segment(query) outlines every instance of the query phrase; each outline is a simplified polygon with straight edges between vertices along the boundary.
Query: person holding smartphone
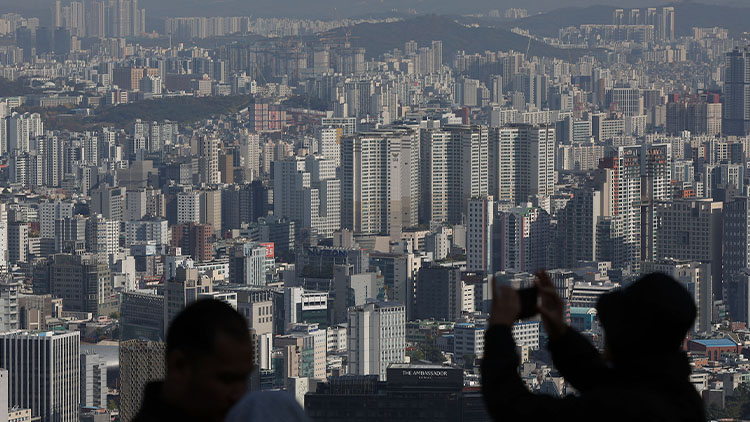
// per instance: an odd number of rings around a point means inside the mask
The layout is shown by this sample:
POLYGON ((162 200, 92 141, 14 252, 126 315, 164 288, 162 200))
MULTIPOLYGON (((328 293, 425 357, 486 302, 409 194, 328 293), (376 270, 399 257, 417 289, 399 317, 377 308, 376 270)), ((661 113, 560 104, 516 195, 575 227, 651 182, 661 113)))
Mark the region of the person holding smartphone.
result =
POLYGON ((564 318, 564 304, 545 271, 536 274, 535 285, 538 296, 535 309, 540 315, 549 338, 549 348, 556 368, 579 393, 561 398, 534 394, 528 391, 518 374, 519 360, 512 335, 512 325, 523 314, 529 315, 529 310, 523 310, 520 292, 506 286, 501 286, 493 279, 493 302, 485 340, 485 348, 482 366, 482 390, 489 413, 497 421, 705 421, 705 412, 699 395, 689 380, 690 368, 686 355, 681 349, 684 338, 695 320, 696 310, 692 297, 682 285, 667 275, 658 273, 647 275, 626 288, 603 295, 597 305, 598 316, 605 333, 605 350, 603 355, 584 337, 566 325, 564 318))

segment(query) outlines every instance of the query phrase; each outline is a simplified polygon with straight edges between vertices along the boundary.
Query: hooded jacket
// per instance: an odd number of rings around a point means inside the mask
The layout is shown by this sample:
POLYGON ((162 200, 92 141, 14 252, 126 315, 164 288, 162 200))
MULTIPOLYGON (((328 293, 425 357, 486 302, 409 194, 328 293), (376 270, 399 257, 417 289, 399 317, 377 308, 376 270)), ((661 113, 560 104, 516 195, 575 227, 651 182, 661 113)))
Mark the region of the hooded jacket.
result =
POLYGON ((689 380, 690 368, 686 355, 680 350, 680 344, 695 317, 695 306, 688 292, 674 280, 664 274, 653 274, 645 277, 624 290, 604 295, 597 306, 600 318, 613 359, 613 364, 607 363, 590 342, 580 334, 569 328, 549 345, 554 365, 569 384, 578 391, 578 395, 559 398, 533 394, 528 391, 517 372, 519 362, 510 326, 498 325, 489 328, 485 335, 485 345, 482 373, 483 394, 489 414, 497 421, 706 421, 701 398, 689 380), (653 328, 639 324, 650 319, 653 328))

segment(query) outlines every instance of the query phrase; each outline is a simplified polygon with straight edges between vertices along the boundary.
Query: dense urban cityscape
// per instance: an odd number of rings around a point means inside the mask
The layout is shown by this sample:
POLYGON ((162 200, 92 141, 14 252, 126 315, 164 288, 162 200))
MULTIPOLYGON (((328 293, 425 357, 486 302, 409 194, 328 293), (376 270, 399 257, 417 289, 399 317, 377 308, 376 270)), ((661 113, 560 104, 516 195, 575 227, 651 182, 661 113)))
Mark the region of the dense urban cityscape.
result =
MULTIPOLYGON (((722 15, 750 16, 750 9, 680 3, 643 8, 594 7, 540 11, 511 7, 450 16, 418 10, 322 19, 276 16, 151 16, 145 0, 49 0, 37 15, 0 3, 0 422, 131 422, 139 410, 147 383, 166 377, 167 328, 187 305, 207 298, 225 302, 246 318, 254 351, 250 390, 281 390, 299 404, 310 421, 490 421, 482 396, 481 370, 493 296, 492 279, 517 289, 533 286, 536 272, 546 270, 565 306, 565 322, 603 351, 604 338, 596 307, 598 299, 653 271, 671 275, 689 291, 698 313, 682 348, 691 363, 690 382, 701 397, 709 419, 750 418, 750 310, 750 28, 722 15)), ((522 382, 529 391, 559 397, 577 393, 549 358, 549 336, 538 315, 512 324, 522 382)), ((652 319, 643 330, 659 333, 664 322, 652 319)), ((638 352, 648 358, 651 346, 643 343, 638 352)))

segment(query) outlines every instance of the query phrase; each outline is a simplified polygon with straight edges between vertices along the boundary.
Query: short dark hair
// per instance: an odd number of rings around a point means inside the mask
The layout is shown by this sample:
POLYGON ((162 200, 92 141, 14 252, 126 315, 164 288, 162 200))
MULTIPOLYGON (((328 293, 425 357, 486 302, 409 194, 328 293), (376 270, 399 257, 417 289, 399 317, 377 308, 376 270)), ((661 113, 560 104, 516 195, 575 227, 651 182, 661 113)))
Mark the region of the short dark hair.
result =
POLYGON ((227 303, 212 299, 201 299, 189 305, 175 317, 169 327, 167 335, 167 356, 176 351, 181 351, 193 357, 201 357, 209 355, 214 352, 217 333, 221 332, 238 341, 251 341, 248 323, 245 318, 227 303))

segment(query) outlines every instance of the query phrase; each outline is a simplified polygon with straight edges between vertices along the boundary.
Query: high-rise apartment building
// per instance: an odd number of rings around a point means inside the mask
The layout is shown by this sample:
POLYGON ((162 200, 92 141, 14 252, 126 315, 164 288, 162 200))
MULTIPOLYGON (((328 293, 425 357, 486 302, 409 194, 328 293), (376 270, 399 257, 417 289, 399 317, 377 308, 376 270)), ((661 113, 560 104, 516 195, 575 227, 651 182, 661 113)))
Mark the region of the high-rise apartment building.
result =
POLYGON ((313 229, 322 236, 329 237, 341 227, 341 182, 336 177, 336 169, 334 160, 313 156, 303 158, 297 157, 274 162, 274 216, 292 219, 302 227, 313 229))
POLYGON ((498 200, 508 201, 513 205, 528 201, 531 196, 549 196, 554 193, 555 175, 555 128, 547 126, 537 126, 522 124, 518 124, 499 128, 491 128, 490 134, 489 163, 489 191, 498 200))
POLYGON ((713 296, 717 300, 723 297, 722 266, 723 203, 709 199, 699 199, 697 200, 677 200, 670 202, 658 202, 655 206, 655 213, 658 224, 656 228, 656 259, 669 258, 696 261, 711 264, 711 275, 713 282, 713 296))
POLYGON ((211 184, 218 184, 221 180, 221 175, 219 171, 218 155, 219 149, 219 139, 209 136, 205 136, 200 139, 199 144, 198 156, 199 158, 199 170, 201 179, 204 183, 211 184))
POLYGON ((578 261, 593 261, 597 259, 597 247, 596 228, 599 217, 603 215, 602 193, 592 188, 581 188, 573 191, 572 196, 564 208, 557 213, 558 225, 557 224, 559 244, 557 258, 559 265, 564 268, 572 268, 578 261))
POLYGON ((213 247, 211 240, 214 234, 214 230, 210 225, 200 224, 190 222, 176 225, 172 227, 172 231, 171 246, 182 248, 184 254, 192 256, 195 261, 210 261, 213 257, 213 247))
POLYGON ((201 199, 201 191, 188 191, 186 192, 181 192, 177 194, 177 224, 188 223, 200 223, 201 199))
POLYGON ((722 109, 723 123, 723 131, 725 135, 732 135, 743 136, 750 133, 750 47, 741 48, 737 48, 726 54, 725 63, 723 111, 722 109))
POLYGON ((351 137, 344 137, 342 141, 342 191, 341 195, 342 213, 341 223, 343 228, 366 234, 386 234, 398 240, 403 229, 417 224, 419 196, 419 144, 417 133, 411 129, 394 128, 362 133, 351 137))
POLYGON ((468 201, 468 214, 466 222, 466 267, 467 271, 475 272, 494 273, 492 265, 494 252, 493 248, 492 235, 496 210, 496 205, 492 196, 486 196, 479 198, 473 198, 468 201))
POLYGON ((0 332, 8 332, 13 331, 19 328, 19 311, 18 294, 23 284, 12 281, 0 281, 0 332))
POLYGON ((108 219, 99 214, 89 218, 86 224, 86 248, 89 252, 96 253, 100 253, 106 256, 113 255, 119 251, 120 225, 120 221, 108 219))
POLYGON ((349 372, 358 375, 378 375, 381 380, 386 380, 386 370, 391 363, 403 363, 405 359, 405 306, 394 302, 371 302, 363 305, 350 308, 348 312, 348 352, 349 372))
POLYGON ((478 198, 489 193, 489 158, 488 154, 489 144, 487 127, 476 125, 451 125, 438 129, 421 130, 420 138, 421 169, 422 199, 421 221, 445 221, 458 224, 467 216, 467 201, 472 198, 478 198))
POLYGON ((615 268, 621 268, 634 273, 639 270, 641 257, 641 202, 642 198, 641 173, 641 156, 642 148, 638 146, 618 147, 612 156, 605 159, 600 166, 604 169, 607 180, 602 192, 609 203, 605 204, 611 211, 612 218, 608 226, 603 219, 597 227, 597 243, 609 241, 601 237, 605 228, 609 236, 614 239, 611 243, 613 249, 605 246, 602 252, 609 250, 615 268))
POLYGON ((220 233, 222 228, 222 190, 202 190, 200 193, 200 223, 203 224, 209 225, 213 228, 214 232, 220 233))
POLYGON ((546 211, 530 204, 524 204, 501 213, 496 220, 497 229, 493 230, 496 237, 497 247, 494 256, 498 262, 491 267, 497 271, 534 273, 539 270, 547 268, 550 251, 550 218, 546 211))
POLYGON ((6 270, 8 266, 9 251, 8 244, 8 236, 9 230, 8 223, 8 215, 6 207, 6 204, 0 204, 0 271, 6 270))
POLYGON ((7 236, 8 254, 8 263, 12 265, 21 262, 28 262, 29 238, 29 224, 24 222, 16 222, 8 224, 7 236))
POLYGON ((55 221, 61 219, 73 217, 73 203, 63 202, 59 201, 40 203, 39 210, 40 234, 42 238, 53 239, 55 238, 55 221))

